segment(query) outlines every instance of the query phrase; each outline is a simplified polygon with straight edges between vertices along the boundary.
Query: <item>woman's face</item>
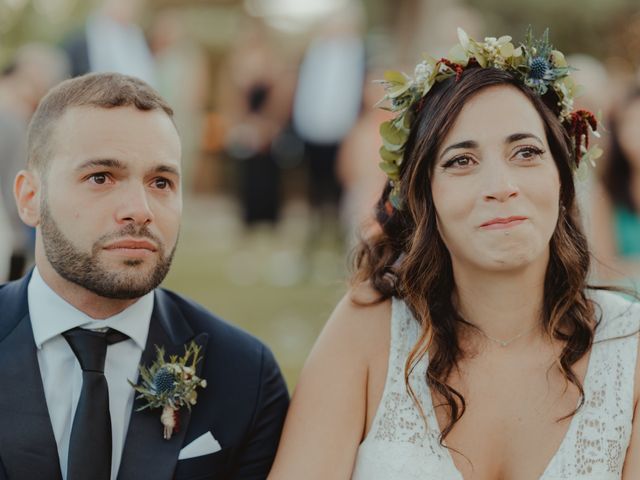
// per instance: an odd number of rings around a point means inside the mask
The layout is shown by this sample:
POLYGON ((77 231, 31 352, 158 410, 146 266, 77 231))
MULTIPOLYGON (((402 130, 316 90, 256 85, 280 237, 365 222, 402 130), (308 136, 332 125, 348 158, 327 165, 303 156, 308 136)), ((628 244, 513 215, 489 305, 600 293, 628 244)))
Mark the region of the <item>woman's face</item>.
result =
POLYGON ((440 234, 451 255, 454 267, 499 271, 517 270, 536 262, 548 262, 549 242, 558 220, 560 187, 559 174, 548 144, 542 119, 525 95, 512 86, 502 85, 483 89, 466 103, 437 153, 432 174, 432 191, 440 234))
POLYGON ((619 142, 624 153, 631 163, 632 170, 640 171, 640 135, 638 135, 638 127, 640 124, 640 98, 636 98, 627 106, 618 119, 619 137, 619 142))

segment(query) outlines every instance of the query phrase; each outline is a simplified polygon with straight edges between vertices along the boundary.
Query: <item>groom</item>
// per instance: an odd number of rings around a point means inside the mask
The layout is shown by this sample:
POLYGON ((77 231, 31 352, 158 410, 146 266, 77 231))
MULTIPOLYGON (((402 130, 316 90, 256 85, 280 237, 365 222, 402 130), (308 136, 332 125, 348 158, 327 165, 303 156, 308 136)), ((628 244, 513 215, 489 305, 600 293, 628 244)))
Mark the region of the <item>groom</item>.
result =
POLYGON ((182 206, 180 182, 180 141, 172 120, 172 110, 156 92, 140 80, 117 74, 92 74, 63 82, 43 99, 33 117, 29 130, 27 168, 16 177, 15 192, 19 213, 24 222, 36 228, 35 269, 24 279, 0 287, 0 480, 75 480, 266 479, 276 450, 288 402, 286 386, 271 352, 256 339, 211 315, 201 307, 172 292, 157 288, 168 272, 177 242, 182 206), (168 409, 152 408, 138 411, 149 399, 138 399, 128 380, 137 381, 139 364, 149 367, 157 360, 156 346, 164 349, 166 363, 171 355, 182 357, 189 346, 199 348, 202 358, 193 372, 178 376, 170 365, 149 379, 149 393, 168 409), (195 377, 203 379, 196 387, 197 398, 181 394, 176 386, 195 377))

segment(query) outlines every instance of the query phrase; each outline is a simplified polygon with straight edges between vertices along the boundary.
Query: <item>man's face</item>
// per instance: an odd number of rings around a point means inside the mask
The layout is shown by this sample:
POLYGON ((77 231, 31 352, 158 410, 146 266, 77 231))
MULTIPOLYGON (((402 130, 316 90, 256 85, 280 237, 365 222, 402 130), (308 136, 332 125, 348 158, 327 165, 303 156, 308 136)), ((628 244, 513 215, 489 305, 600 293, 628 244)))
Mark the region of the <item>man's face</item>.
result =
POLYGON ((72 107, 59 120, 52 138, 53 146, 48 171, 43 174, 40 202, 40 222, 38 234, 45 260, 63 278, 106 298, 130 299, 140 297, 160 284, 168 272, 177 241, 182 205, 180 182, 180 141, 170 118, 161 110, 141 111, 133 107, 120 107, 109 109, 90 107, 72 107))

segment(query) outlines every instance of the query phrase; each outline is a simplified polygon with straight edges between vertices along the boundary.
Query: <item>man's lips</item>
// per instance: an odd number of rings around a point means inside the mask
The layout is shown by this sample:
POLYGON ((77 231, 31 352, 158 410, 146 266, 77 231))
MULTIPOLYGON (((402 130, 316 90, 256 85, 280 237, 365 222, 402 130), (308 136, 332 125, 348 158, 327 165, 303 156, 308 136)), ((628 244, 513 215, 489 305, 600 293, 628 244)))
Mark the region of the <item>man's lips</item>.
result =
POLYGON ((489 229, 494 229, 509 228, 518 225, 527 220, 527 217, 521 216, 512 216, 508 217, 498 217, 490 220, 480 225, 480 228, 489 229))
POLYGON ((126 240, 120 240, 109 244, 104 247, 105 250, 132 251, 131 250, 149 251, 154 252, 158 250, 155 244, 149 241, 143 240, 138 240, 128 239, 126 240))

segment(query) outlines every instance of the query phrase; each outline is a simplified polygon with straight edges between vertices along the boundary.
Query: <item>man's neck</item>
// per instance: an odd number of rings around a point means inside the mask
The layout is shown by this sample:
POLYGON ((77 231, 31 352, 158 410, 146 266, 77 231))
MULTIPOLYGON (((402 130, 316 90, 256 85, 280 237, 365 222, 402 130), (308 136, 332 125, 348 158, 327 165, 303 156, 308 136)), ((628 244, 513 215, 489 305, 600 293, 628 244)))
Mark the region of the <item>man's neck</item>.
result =
POLYGON ((36 262, 40 275, 45 283, 60 297, 68 303, 91 318, 98 320, 109 318, 123 311, 139 299, 113 299, 100 296, 80 286, 61 277, 53 268, 49 263, 44 264, 36 262))

